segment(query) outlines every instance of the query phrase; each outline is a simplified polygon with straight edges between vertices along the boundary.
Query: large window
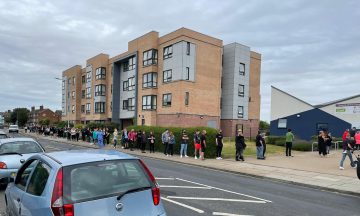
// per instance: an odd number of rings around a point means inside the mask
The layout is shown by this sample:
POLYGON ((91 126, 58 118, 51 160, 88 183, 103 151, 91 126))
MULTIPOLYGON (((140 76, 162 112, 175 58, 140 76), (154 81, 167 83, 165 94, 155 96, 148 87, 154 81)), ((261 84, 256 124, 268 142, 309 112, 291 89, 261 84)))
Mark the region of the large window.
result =
POLYGON ((82 90, 82 98, 85 98, 86 96, 86 91, 84 90, 82 90))
POLYGON ((172 70, 170 69, 171 70, 167 70, 163 71, 163 81, 164 83, 169 82, 171 82, 172 78, 172 70))
POLYGON ((135 88, 135 77, 132 77, 128 79, 128 91, 134 90, 135 88))
POLYGON ((86 98, 91 98, 91 87, 87 87, 86 90, 86 98))
POLYGON ((278 122, 278 128, 283 129, 287 128, 287 119, 279 119, 278 122))
POLYGON ((244 97, 244 87, 245 89, 244 85, 240 84, 239 83, 239 86, 238 89, 239 87, 238 92, 238 96, 243 97, 244 97))
POLYGON ((135 56, 130 58, 125 62, 123 64, 123 70, 124 72, 135 69, 136 64, 136 60, 135 56))
POLYGON ((95 102, 95 113, 105 113, 105 102, 95 102))
POLYGON ((149 95, 147 96, 143 96, 142 99, 142 109, 145 110, 156 110, 157 106, 157 96, 155 95, 149 95))
POLYGON ((106 86, 103 84, 99 84, 101 85, 96 85, 95 88, 95 96, 105 96, 106 94, 106 86))
POLYGON ((123 91, 128 91, 128 81, 124 81, 123 84, 123 91))
POLYGON ((128 110, 130 111, 134 111, 135 109, 135 98, 129 98, 128 101, 128 110))
POLYGON ((84 74, 82 77, 82 84, 86 83, 86 76, 84 74))
POLYGON ((92 79, 91 73, 93 72, 89 71, 88 71, 86 75, 87 82, 91 82, 91 77, 92 79))
POLYGON ((81 113, 85 113, 85 105, 81 105, 81 113))
POLYGON ((106 69, 105 67, 101 67, 99 69, 98 67, 95 71, 96 77, 96 79, 105 79, 106 77, 106 69))
POLYGON ((89 114, 91 110, 91 105, 92 104, 88 103, 86 105, 86 113, 89 114))
POLYGON ((163 58, 165 59, 173 57, 172 56, 173 50, 172 45, 170 46, 165 47, 163 53, 163 58))
POLYGON ((239 74, 244 76, 245 74, 245 64, 244 63, 240 63, 239 68, 239 74))
POLYGON ((152 72, 150 73, 144 74, 143 77, 143 86, 144 88, 148 88, 157 87, 157 73, 152 72))
POLYGON ((244 116, 244 107, 242 106, 238 106, 238 118, 243 118, 244 116))
POLYGON ((123 100, 123 110, 128 110, 128 100, 123 100))
POLYGON ((149 50, 148 50, 144 52, 143 53, 143 66, 148 66, 150 65, 157 64, 157 50, 153 49, 149 50))
POLYGON ((170 93, 166 94, 163 94, 163 106, 171 106, 172 94, 170 93))

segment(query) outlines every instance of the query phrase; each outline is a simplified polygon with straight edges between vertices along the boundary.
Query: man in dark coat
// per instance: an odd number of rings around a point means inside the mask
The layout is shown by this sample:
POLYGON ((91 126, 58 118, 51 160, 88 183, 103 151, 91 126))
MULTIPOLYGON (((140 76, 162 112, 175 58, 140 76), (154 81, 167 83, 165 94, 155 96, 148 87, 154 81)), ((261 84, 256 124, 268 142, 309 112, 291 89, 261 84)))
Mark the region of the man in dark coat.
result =
POLYGON ((236 153, 236 155, 235 160, 238 161, 244 161, 244 159, 243 152, 246 146, 244 137, 242 133, 242 129, 241 131, 239 128, 238 133, 235 139, 236 153))

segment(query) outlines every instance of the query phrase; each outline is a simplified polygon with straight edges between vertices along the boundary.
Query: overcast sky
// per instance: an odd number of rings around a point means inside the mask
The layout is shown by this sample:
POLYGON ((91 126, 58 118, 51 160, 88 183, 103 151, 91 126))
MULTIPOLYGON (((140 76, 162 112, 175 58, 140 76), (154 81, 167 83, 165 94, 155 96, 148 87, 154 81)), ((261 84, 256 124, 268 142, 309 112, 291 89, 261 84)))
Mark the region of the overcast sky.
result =
POLYGON ((261 119, 269 121, 270 117, 270 86, 273 85, 312 104, 317 104, 354 95, 360 93, 360 1, 356 0, 279 1, 261 0, 221 0, 158 1, 80 0, 76 1, 64 0, 59 1, 25 0, 8 1, 2 0, 0 6, 0 111, 19 107, 44 106, 53 109, 61 109, 61 82, 53 78, 61 76, 62 71, 76 64, 84 65, 87 59, 100 53, 106 53, 112 56, 127 51, 127 42, 152 30, 158 31, 162 36, 183 26, 223 40, 224 44, 236 42, 249 46, 252 50, 262 54, 261 94, 262 98, 261 109, 261 119))

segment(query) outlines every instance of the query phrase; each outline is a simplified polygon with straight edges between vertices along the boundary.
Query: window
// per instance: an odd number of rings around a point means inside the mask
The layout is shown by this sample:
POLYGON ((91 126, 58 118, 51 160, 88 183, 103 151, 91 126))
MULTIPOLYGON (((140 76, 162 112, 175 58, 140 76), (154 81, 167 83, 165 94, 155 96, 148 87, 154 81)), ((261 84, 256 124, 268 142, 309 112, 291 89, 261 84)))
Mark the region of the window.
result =
POLYGON ((70 98, 70 92, 68 92, 68 98, 70 98))
POLYGON ((106 85, 102 84, 98 85, 96 85, 95 88, 95 96, 105 96, 106 94, 106 85))
POLYGON ((238 106, 238 118, 243 118, 244 114, 244 107, 242 106, 238 106))
POLYGON ((128 100, 123 100, 123 110, 127 110, 128 108, 128 100))
POLYGON ((173 57, 172 56, 173 51, 172 46, 173 45, 165 47, 163 53, 163 58, 165 59, 173 57))
POLYGON ((95 102, 95 113, 105 113, 105 102, 95 102))
POLYGON ((244 85, 239 84, 238 95, 238 96, 243 97, 244 97, 244 85))
POLYGON ((165 83, 166 82, 170 82, 172 79, 172 70, 170 69, 171 70, 167 70, 163 71, 163 82, 165 83))
POLYGON ((142 109, 145 110, 156 110, 157 106, 157 96, 155 95, 149 95, 147 96, 143 96, 142 99, 142 109))
POLYGON ((148 66, 150 65, 157 64, 157 51, 158 50, 153 49, 143 52, 143 66, 148 66))
POLYGON ((72 91, 72 98, 75 99, 75 91, 72 91))
POLYGON ((89 114, 91 110, 91 105, 92 104, 88 103, 86 105, 86 114, 89 114))
POLYGON ((91 72, 92 71, 88 71, 86 75, 87 81, 87 82, 91 82, 91 77, 92 79, 91 72))
POLYGON ((190 42, 187 42, 186 53, 188 55, 190 55, 190 42))
POLYGON ((42 162, 39 162, 34 170, 28 185, 27 190, 28 193, 36 196, 40 196, 42 194, 47 182, 51 169, 48 165, 42 162))
POLYGON ((86 98, 91 98, 91 87, 87 87, 89 88, 86 88, 86 98))
POLYGON ((123 84, 123 91, 128 91, 128 81, 124 81, 123 84))
POLYGON ((239 74, 244 76, 245 74, 245 64, 244 63, 240 63, 239 72, 239 74))
POLYGON ((106 77, 106 68, 102 67, 101 67, 99 69, 98 67, 95 71, 96 77, 96 79, 105 79, 106 77))
POLYGON ((150 73, 144 74, 143 77, 143 86, 144 88, 148 88, 157 87, 157 73, 152 72, 150 73))
POLYGON ((185 92, 185 105, 189 105, 189 92, 185 92))
POLYGON ((75 82, 75 77, 72 78, 73 82, 73 85, 77 84, 75 82))
POLYGON ((85 105, 81 105, 81 113, 85 113, 85 105))
POLYGON ((72 113, 76 112, 75 111, 75 105, 72 105, 72 113))
POLYGON ((283 128, 281 129, 287 128, 287 119, 279 119, 278 122, 278 128, 283 128))
POLYGON ((128 101, 128 110, 130 111, 134 111, 135 109, 135 98, 129 98, 128 101))
POLYGON ((63 80, 62 83, 62 90, 65 90, 65 80, 63 80))
POLYGON ((130 58, 125 62, 123 64, 123 70, 124 72, 135 69, 136 61, 136 60, 135 56, 130 58))
POLYGON ((71 78, 68 78, 67 81, 68 81, 68 85, 72 84, 71 83, 71 78))
POLYGON ((186 75, 185 80, 189 80, 190 76, 190 72, 189 67, 186 67, 186 75))
POLYGON ((19 170, 15 180, 15 184, 19 189, 24 190, 25 190, 27 182, 28 182, 29 177, 37 162, 37 160, 30 160, 23 166, 19 170))
POLYGON ((135 88, 135 77, 132 77, 128 79, 128 91, 134 90, 135 88))
POLYGON ((86 81, 86 76, 84 74, 82 77, 82 83, 83 85, 86 81))
POLYGON ((171 106, 172 94, 170 93, 166 94, 163 94, 163 106, 171 106))
POLYGON ((85 90, 82 90, 82 98, 85 98, 86 92, 85 90))
POLYGON ((113 85, 111 83, 111 95, 113 92, 113 85))
POLYGON ((112 102, 111 100, 110 107, 110 111, 112 111, 112 102))

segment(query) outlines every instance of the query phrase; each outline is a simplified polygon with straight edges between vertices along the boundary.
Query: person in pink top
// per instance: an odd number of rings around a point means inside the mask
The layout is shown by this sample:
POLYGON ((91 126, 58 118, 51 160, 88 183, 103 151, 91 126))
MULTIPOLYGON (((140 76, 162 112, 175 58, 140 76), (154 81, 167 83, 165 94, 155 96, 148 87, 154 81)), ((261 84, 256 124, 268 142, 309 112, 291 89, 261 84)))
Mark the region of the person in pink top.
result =
POLYGON ((355 139, 356 144, 355 147, 357 150, 360 150, 360 131, 357 131, 354 137, 355 139))
POLYGON ((129 143, 130 151, 133 151, 133 146, 136 138, 137 132, 136 134, 133 128, 129 133, 128 135, 129 143))

